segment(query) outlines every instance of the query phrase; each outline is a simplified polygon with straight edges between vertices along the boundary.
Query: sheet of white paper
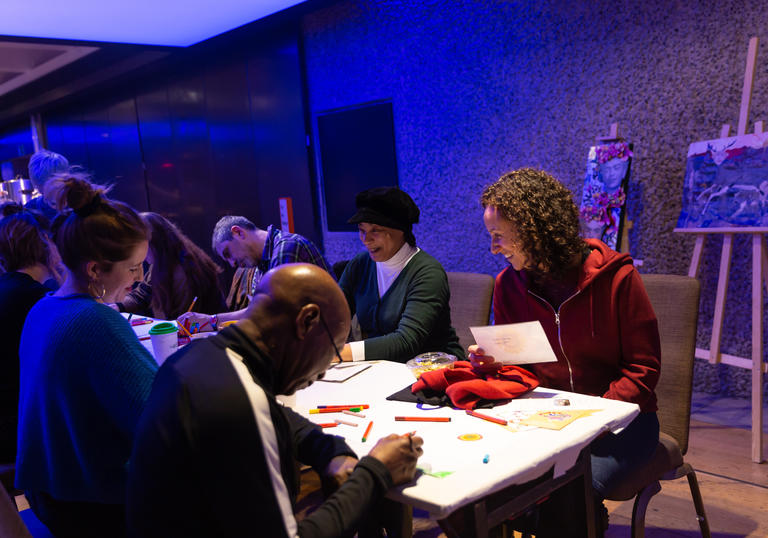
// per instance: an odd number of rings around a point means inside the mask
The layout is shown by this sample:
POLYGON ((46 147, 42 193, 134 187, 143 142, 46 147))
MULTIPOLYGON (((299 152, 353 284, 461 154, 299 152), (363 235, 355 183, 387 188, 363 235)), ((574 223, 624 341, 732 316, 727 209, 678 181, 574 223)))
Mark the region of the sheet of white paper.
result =
POLYGON ((339 363, 326 370, 324 377, 319 381, 332 382, 342 382, 371 367, 370 363, 363 362, 355 363, 345 362, 343 363, 339 363))
POLYGON ((555 362, 557 359, 550 345, 542 326, 539 321, 533 321, 520 323, 479 327, 469 327, 477 344, 484 350, 486 354, 494 357, 496 361, 505 364, 523 364, 549 362, 555 362))

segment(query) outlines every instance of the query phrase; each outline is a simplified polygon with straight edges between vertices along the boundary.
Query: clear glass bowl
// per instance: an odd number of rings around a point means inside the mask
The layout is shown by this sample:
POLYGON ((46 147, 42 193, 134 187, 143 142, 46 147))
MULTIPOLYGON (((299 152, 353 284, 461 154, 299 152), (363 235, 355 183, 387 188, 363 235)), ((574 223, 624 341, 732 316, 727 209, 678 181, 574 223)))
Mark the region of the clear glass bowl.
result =
POLYGON ((455 356, 442 352, 430 352, 421 354, 406 362, 406 364, 415 377, 418 379, 422 373, 446 367, 452 367, 454 362, 457 360, 455 356))

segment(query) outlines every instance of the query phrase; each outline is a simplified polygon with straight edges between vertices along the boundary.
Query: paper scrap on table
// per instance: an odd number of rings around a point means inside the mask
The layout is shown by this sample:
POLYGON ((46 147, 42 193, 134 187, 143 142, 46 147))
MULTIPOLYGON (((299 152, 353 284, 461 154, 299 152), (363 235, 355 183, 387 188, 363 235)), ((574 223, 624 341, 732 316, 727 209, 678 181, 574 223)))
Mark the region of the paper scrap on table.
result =
POLYGON ((556 362, 557 359, 544 331, 539 321, 477 327, 469 327, 477 344, 484 350, 486 355, 493 356, 497 362, 505 364, 524 364, 550 362, 556 362))
POLYGON ((575 420, 582 417, 590 415, 601 410, 555 410, 551 411, 539 411, 522 421, 522 424, 555 430, 560 430, 575 420))
POLYGON ((333 382, 343 382, 352 377, 371 367, 371 363, 362 362, 354 363, 349 362, 339 363, 328 369, 326 371, 323 378, 318 381, 333 382))

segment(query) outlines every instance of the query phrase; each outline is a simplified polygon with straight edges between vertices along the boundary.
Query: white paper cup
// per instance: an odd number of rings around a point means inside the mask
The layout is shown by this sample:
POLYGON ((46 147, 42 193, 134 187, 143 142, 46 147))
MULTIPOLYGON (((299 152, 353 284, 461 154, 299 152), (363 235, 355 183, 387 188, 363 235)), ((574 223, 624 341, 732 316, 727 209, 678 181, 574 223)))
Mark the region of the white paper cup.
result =
POLYGON ((175 324, 168 322, 163 322, 155 325, 150 329, 149 333, 153 349, 153 353, 158 365, 162 365, 165 360, 178 349, 178 329, 175 324))

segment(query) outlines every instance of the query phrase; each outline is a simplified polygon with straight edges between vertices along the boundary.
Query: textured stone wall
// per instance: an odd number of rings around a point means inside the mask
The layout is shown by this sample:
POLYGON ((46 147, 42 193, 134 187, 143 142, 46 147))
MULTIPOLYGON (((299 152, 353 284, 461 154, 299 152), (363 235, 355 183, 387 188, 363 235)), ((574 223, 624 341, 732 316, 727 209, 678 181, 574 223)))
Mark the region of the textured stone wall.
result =
MULTIPOLYGON (((680 206, 686 152, 689 142, 718 136, 722 122, 737 123, 748 39, 755 34, 764 40, 756 71, 751 118, 768 120, 768 8, 756 1, 557 1, 516 2, 486 1, 354 1, 340 2, 311 13, 303 20, 311 113, 381 99, 391 99, 394 109, 396 146, 401 187, 412 195, 423 213, 415 232, 419 245, 442 262, 446 270, 497 273, 505 264, 491 255, 478 201, 482 188, 508 170, 523 166, 540 166, 564 182, 580 197, 588 147, 615 122, 635 146, 627 214, 635 224, 630 236, 630 253, 643 262, 642 272, 686 274, 693 246, 693 238, 673 233, 680 206)), ((722 348, 725 353, 749 357, 751 251, 745 237, 736 240, 722 348)), ((749 389, 749 371, 697 361, 696 384, 699 389, 747 396, 749 389)), ((706 248, 701 275, 702 289, 698 347, 708 347, 721 240, 716 238, 706 248)), ((325 247, 331 262, 352 256, 360 247, 354 234, 326 235, 325 247)))

